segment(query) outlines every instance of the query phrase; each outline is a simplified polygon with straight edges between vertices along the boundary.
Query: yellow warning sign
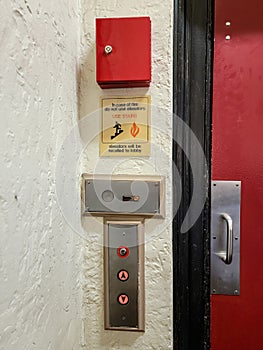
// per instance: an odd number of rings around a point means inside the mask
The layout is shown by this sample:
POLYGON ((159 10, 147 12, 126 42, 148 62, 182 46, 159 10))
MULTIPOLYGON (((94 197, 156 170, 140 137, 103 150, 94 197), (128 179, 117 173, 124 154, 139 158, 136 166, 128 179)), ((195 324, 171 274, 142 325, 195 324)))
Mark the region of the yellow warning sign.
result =
POLYGON ((100 148, 100 156, 137 156, 150 156, 150 96, 144 96, 142 97, 126 97, 102 98, 102 126, 100 148))

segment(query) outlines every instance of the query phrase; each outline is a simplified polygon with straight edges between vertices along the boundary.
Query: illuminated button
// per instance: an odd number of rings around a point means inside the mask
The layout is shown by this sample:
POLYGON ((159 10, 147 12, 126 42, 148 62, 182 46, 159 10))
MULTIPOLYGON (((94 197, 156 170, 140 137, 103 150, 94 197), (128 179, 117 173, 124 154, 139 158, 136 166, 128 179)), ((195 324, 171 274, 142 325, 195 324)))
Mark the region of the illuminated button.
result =
POLYGON ((118 272, 118 278, 119 280, 124 282, 128 280, 129 278, 129 274, 126 270, 122 270, 118 272))
POLYGON ((118 246, 117 252, 118 256, 122 258, 124 258, 128 257, 129 253, 129 248, 125 246, 120 246, 119 248, 118 246))
POLYGON ((119 304, 123 305, 127 305, 129 301, 129 297, 125 294, 122 294, 118 296, 118 300, 119 304))
POLYGON ((120 248, 120 255, 124 256, 125 255, 127 254, 127 249, 123 247, 124 248, 120 248))

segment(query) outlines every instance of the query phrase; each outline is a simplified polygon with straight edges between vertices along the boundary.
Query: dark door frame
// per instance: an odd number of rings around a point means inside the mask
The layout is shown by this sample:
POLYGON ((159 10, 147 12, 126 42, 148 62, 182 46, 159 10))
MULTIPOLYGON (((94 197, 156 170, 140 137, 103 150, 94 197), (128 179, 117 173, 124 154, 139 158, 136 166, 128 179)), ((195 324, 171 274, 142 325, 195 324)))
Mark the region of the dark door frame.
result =
MULTIPOLYGON (((173 159, 181 178, 182 189, 180 206, 174 218, 173 225, 173 248, 174 292, 174 350, 197 350, 210 348, 210 215, 211 148, 212 72, 213 48, 213 0, 174 0, 174 107, 173 112, 189 126, 196 136, 203 149, 207 164, 207 172, 205 168, 204 160, 200 159, 198 172, 193 170, 184 150, 188 147, 194 154, 195 150, 191 148, 191 137, 187 134, 183 139, 183 146, 179 147, 177 141, 179 131, 174 122, 174 134, 173 159), (181 227, 189 207, 194 189, 194 177, 197 173, 201 180, 202 185, 200 189, 203 194, 207 193, 206 201, 201 214, 193 226, 185 233, 181 233, 181 227)), ((178 190, 177 175, 174 171, 173 182, 175 204, 178 197, 178 190)))

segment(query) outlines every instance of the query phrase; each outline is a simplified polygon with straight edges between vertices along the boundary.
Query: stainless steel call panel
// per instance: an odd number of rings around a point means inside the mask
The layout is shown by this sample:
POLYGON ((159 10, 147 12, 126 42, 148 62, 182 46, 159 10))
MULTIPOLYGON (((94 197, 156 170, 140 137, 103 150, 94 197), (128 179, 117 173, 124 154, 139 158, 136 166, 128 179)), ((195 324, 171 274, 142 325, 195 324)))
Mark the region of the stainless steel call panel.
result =
POLYGON ((143 220, 133 221, 114 221, 105 219, 105 237, 104 252, 105 264, 104 268, 105 288, 105 329, 133 331, 144 331, 144 243, 143 220))
POLYGON ((159 176, 143 176, 93 175, 83 174, 82 195, 83 213, 87 215, 104 216, 104 276, 105 298, 105 329, 112 330, 135 331, 144 331, 145 327, 144 274, 144 219, 148 217, 159 218, 164 218, 164 179, 159 176))
POLYGON ((144 178, 143 176, 135 176, 131 177, 119 176, 101 177, 97 176, 94 178, 88 175, 84 177, 84 214, 90 214, 100 216, 104 216, 110 214, 119 216, 124 214, 148 217, 152 216, 163 217, 163 179, 159 177, 144 178))

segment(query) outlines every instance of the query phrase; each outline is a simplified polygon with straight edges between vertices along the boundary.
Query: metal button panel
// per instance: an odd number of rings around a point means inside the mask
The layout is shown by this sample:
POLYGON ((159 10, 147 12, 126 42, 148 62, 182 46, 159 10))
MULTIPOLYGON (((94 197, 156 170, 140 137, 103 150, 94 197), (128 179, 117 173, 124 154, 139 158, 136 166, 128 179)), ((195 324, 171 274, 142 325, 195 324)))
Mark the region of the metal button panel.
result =
POLYGON ((143 227, 142 221, 133 221, 129 222, 115 221, 105 219, 105 288, 105 328, 110 329, 140 331, 144 331, 144 272, 143 274, 144 260, 143 227))

